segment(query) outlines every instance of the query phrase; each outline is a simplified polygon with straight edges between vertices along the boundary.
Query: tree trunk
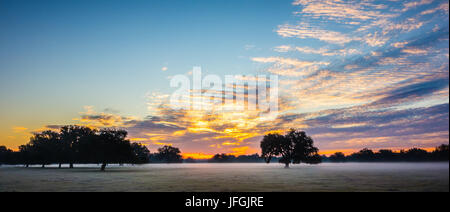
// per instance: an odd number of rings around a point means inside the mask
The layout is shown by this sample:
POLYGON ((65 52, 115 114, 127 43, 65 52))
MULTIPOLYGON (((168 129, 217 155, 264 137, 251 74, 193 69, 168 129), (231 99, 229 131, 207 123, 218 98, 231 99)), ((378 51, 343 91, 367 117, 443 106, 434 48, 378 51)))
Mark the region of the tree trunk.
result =
POLYGON ((103 163, 101 167, 101 171, 105 171, 106 165, 108 164, 104 163, 103 163))
POLYGON ((42 164, 42 168, 45 168, 45 164, 42 164))
POLYGON ((60 163, 59 162, 59 167, 57 168, 61 169, 62 164, 60 163))
POLYGON ((70 163, 69 167, 70 169, 74 168, 73 163, 70 163))
POLYGON ((285 168, 290 168, 289 165, 289 163, 285 163, 285 168))
POLYGON ((26 164, 26 168, 30 167, 29 166, 29 164, 26 164))

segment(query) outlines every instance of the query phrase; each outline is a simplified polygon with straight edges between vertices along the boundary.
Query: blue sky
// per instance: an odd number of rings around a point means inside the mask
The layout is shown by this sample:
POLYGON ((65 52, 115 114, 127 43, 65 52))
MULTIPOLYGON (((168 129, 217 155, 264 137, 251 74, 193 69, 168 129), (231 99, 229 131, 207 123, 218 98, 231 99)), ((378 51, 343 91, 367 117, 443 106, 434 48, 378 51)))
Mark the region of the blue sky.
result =
MULTIPOLYGON (((189 153, 210 154, 217 152, 236 153, 251 153, 256 151, 261 136, 270 131, 282 131, 292 127, 303 129, 312 134, 321 149, 352 151, 361 147, 382 148, 431 147, 448 141, 448 2, 439 0, 381 1, 233 0, 169 0, 133 1, 107 0, 81 1, 10 1, 0 0, 0 96, 2 100, 0 104, 0 143, 13 148, 26 142, 31 132, 63 124, 83 124, 100 127, 126 127, 134 140, 146 143, 152 150, 165 143, 180 146, 189 153), (185 123, 185 119, 192 119, 191 114, 183 114, 176 120, 167 120, 167 110, 151 108, 174 89, 169 88, 170 77, 177 74, 187 74, 195 66, 201 66, 204 72, 221 76, 228 74, 279 74, 283 101, 280 118, 271 126, 256 122, 250 116, 241 121, 252 127, 243 127, 234 134, 226 127, 233 124, 223 120, 219 123, 207 123, 207 132, 193 130, 196 123, 185 123), (425 127, 430 127, 424 132, 414 134, 425 127)), ((198 117, 197 123, 203 123, 205 117, 198 117)))
POLYGON ((215 73, 238 73, 253 69, 251 61, 244 59, 250 55, 245 49, 245 45, 256 45, 267 50, 277 44, 276 34, 271 33, 279 22, 288 17, 293 9, 289 1, 170 1, 155 1, 2 1, 0 26, 4 29, 0 41, 2 47, 0 51, 2 88, 4 103, 11 107, 24 106, 33 100, 39 101, 43 109, 51 107, 54 109, 61 108, 66 112, 77 112, 84 105, 95 105, 99 107, 114 107, 132 114, 144 114, 142 100, 146 92, 157 89, 164 89, 168 86, 167 74, 187 73, 195 65, 200 65, 215 73), (162 66, 167 66, 170 70, 166 73, 161 72, 162 66), (99 95, 110 95, 109 98, 98 98, 99 95), (54 102, 55 98, 62 100, 54 102))

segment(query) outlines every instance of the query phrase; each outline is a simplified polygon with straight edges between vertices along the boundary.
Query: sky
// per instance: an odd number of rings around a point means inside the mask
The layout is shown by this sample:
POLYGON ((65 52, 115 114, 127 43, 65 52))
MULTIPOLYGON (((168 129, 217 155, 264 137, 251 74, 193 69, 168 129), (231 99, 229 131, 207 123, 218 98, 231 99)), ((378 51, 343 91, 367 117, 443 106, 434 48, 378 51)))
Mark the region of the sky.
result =
POLYGON ((381 149, 385 148, 400 149, 416 147, 429 149, 449 142, 449 6, 446 0, 377 1, 309 0, 112 0, 38 0, 0 0, 0 144, 16 150, 19 145, 27 143, 32 133, 49 129, 54 130, 62 125, 73 124, 98 128, 111 127, 127 129, 131 141, 146 144, 152 152, 164 145, 172 145, 180 148, 185 157, 207 158, 216 153, 225 153, 237 155, 259 153, 259 143, 264 135, 271 132, 283 133, 290 128, 306 131, 324 155, 337 151, 350 153, 363 148, 381 149), (213 74, 223 78, 227 75, 277 75, 279 79, 279 116, 270 121, 259 119, 258 111, 228 112, 177 110, 171 108, 169 98, 174 89, 170 84, 171 78, 181 74, 192 78, 193 66, 201 66, 204 75, 213 74))

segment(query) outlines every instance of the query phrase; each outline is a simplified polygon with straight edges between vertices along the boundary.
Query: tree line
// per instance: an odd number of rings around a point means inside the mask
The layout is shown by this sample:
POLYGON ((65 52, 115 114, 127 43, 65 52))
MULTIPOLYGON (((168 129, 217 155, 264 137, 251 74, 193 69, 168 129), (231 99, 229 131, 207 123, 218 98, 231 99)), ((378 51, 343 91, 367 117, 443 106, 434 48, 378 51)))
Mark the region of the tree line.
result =
POLYGON ((313 139, 304 132, 292 129, 285 135, 274 133, 265 135, 260 144, 262 155, 257 154, 236 156, 228 154, 217 154, 208 160, 196 160, 192 158, 183 159, 179 148, 168 146, 160 147, 157 152, 152 154, 145 145, 137 143, 132 143, 127 139, 128 131, 115 129, 92 129, 87 127, 70 125, 61 127, 58 132, 50 131, 44 131, 33 135, 28 143, 19 147, 19 151, 12 151, 4 146, 0 146, 0 164, 23 165, 27 167, 31 165, 41 165, 58 164, 60 169, 63 164, 68 164, 70 169, 76 164, 100 164, 103 172, 108 164, 135 164, 158 163, 193 163, 198 162, 221 163, 239 163, 278 162, 284 164, 287 168, 291 164, 298 164, 302 163, 313 164, 324 162, 386 162, 409 161, 449 161, 449 144, 443 144, 430 153, 422 149, 414 148, 397 152, 386 149, 375 152, 369 149, 364 149, 358 152, 348 155, 338 151, 331 156, 319 155, 319 149, 315 147, 313 139))
POLYGON ((127 139, 128 131, 117 129, 92 129, 88 127, 78 126, 62 126, 58 132, 52 131, 44 131, 39 133, 35 133, 30 139, 29 143, 19 146, 19 151, 15 152, 0 145, 0 164, 22 164, 27 167, 31 165, 41 165, 44 169, 45 165, 54 164, 59 164, 59 169, 64 164, 68 164, 69 168, 73 168, 75 164, 101 164, 101 169, 103 172, 108 164, 139 164, 148 163, 151 158, 163 162, 180 162, 181 158, 181 151, 177 148, 166 146, 158 149, 158 153, 151 154, 147 147, 138 143, 132 143, 127 139))
POLYGON ((264 162, 264 160, 259 154, 247 155, 242 155, 238 156, 227 154, 221 153, 223 154, 218 154, 214 155, 211 159, 207 160, 207 162, 212 163, 253 163, 264 162))
POLYGON ((382 149, 376 152, 372 150, 367 148, 363 149, 358 152, 348 155, 341 152, 337 152, 330 156, 323 156, 323 160, 329 162, 416 162, 439 161, 449 161, 449 144, 443 144, 431 152, 418 148, 414 148, 397 152, 387 149, 382 149))

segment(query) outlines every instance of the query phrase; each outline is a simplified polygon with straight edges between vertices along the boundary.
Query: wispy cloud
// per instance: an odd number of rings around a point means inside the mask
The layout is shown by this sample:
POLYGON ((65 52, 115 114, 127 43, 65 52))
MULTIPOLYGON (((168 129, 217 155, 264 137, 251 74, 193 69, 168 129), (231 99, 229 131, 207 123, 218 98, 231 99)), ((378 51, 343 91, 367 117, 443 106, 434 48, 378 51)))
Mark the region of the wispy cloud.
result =
POLYGON ((318 54, 324 56, 337 56, 335 55, 344 56, 351 55, 361 53, 356 49, 351 49, 353 48, 347 49, 339 49, 335 50, 323 48, 316 49, 308 47, 294 47, 287 45, 284 45, 280 46, 276 46, 274 50, 278 52, 288 52, 295 51, 304 53, 309 54, 318 54))
POLYGON ((435 13, 441 11, 446 13, 447 15, 449 12, 449 3, 448 1, 444 1, 443 3, 436 7, 432 9, 426 10, 422 12, 421 11, 421 15, 426 15, 435 13))
POLYGON ((267 57, 265 58, 261 57, 252 58, 253 61, 261 63, 267 63, 274 64, 269 70, 269 72, 283 76, 292 76, 294 77, 299 76, 303 76, 311 74, 320 69, 321 66, 327 65, 330 63, 326 62, 303 61, 296 59, 291 58, 275 57, 267 57))
POLYGON ((360 40, 360 38, 348 36, 339 32, 329 30, 325 30, 315 27, 310 26, 306 23, 299 23, 298 25, 294 25, 286 24, 279 26, 277 32, 280 36, 285 37, 293 37, 305 39, 307 38, 316 39, 329 43, 338 44, 345 44, 355 40, 360 40))
POLYGON ((433 0, 422 0, 418 1, 413 1, 404 3, 404 7, 402 11, 405 12, 411 9, 416 8, 423 5, 429 4, 433 2, 433 0))
POLYGON ((383 9, 388 6, 381 4, 371 4, 371 3, 362 1, 358 3, 354 1, 350 2, 342 1, 316 0, 318 1, 298 0, 294 1, 293 5, 302 5, 303 7, 301 11, 296 14, 301 14, 304 16, 311 16, 315 18, 325 18, 329 20, 341 20, 345 19, 366 20, 379 18, 385 15, 376 10, 379 9, 383 9))

